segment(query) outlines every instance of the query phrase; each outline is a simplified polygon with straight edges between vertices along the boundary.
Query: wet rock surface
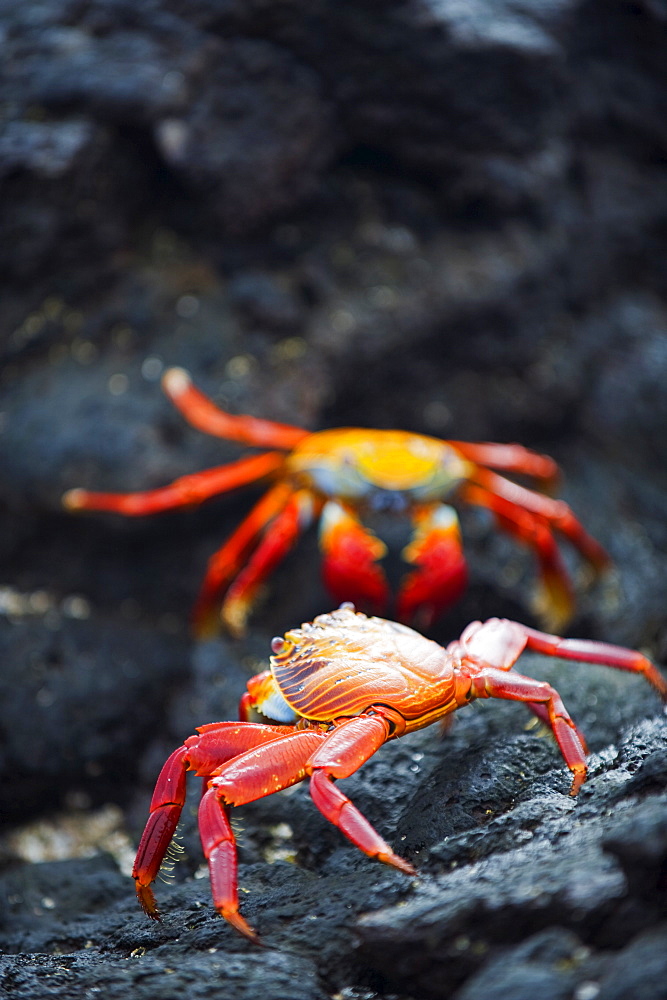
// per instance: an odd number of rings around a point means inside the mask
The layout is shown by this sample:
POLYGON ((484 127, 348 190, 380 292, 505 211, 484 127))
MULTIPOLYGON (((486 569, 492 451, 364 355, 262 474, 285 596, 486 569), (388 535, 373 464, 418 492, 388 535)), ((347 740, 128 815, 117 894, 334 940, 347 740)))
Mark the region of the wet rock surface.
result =
MULTIPOLYGON (((614 571, 591 586, 574 552, 564 552, 581 595, 569 633, 643 648, 659 663, 667 662, 667 491, 664 426, 667 316, 665 294, 667 11, 659 0, 611 7, 600 0, 504 3, 310 3, 47 0, 22 4, 0 1, 0 202, 0 469, 0 816, 0 994, 15 997, 218 997, 501 1000, 659 1000, 667 994, 667 724, 658 698, 639 677, 524 655, 519 670, 554 684, 590 743, 590 778, 574 800, 560 755, 519 706, 494 701, 459 712, 443 737, 433 727, 388 745, 343 785, 347 793, 420 875, 414 880, 366 859, 317 813, 303 785, 238 810, 241 906, 265 945, 253 948, 214 914, 196 831, 197 782, 189 789, 173 882, 155 887, 164 920, 150 923, 137 907, 128 871, 157 773, 166 755, 200 724, 233 716, 247 677, 264 667, 271 636, 332 607, 319 579, 316 537, 309 533, 268 582, 245 639, 197 642, 188 619, 207 561, 261 494, 261 487, 229 494, 198 509, 138 520, 65 514, 59 501, 66 488, 145 489, 240 456, 242 449, 187 427, 160 391, 159 376, 170 364, 187 367, 200 387, 225 408, 316 429, 344 425, 407 428, 440 437, 520 442, 555 456, 565 472, 561 493, 614 558, 614 571)), ((500 615, 533 623, 534 563, 478 511, 461 510, 472 583, 463 600, 430 631, 447 643, 472 619, 500 615)), ((388 531, 396 555, 408 536, 400 524, 388 531)))

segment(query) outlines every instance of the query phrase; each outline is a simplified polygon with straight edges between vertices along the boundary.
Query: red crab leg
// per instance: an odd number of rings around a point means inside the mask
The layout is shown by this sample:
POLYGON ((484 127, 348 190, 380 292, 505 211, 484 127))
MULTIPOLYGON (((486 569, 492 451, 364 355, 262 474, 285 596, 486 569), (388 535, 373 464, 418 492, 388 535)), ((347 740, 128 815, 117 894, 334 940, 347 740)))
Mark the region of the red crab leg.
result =
POLYGON ((403 556, 407 561, 418 565, 420 569, 406 576, 398 596, 397 611, 400 620, 411 621, 418 617, 421 626, 429 627, 441 613, 455 602, 465 588, 467 581, 467 568, 463 552, 458 518, 454 510, 449 505, 435 504, 418 508, 414 514, 415 532, 410 543, 403 551, 403 556))
MULTIPOLYGON (((581 662, 594 663, 641 674, 657 689, 663 699, 667 701, 667 682, 647 657, 637 651, 596 641, 579 639, 566 639, 530 628, 518 623, 500 619, 491 619, 485 623, 473 622, 465 629, 459 641, 449 644, 448 653, 474 663, 484 669, 489 666, 496 670, 509 671, 526 648, 548 655, 581 662)), ((529 702, 528 706, 541 720, 552 726, 551 715, 547 705, 529 702)), ((576 731, 585 752, 585 741, 581 733, 576 731)))
POLYGON ((298 536, 312 521, 314 506, 312 494, 307 490, 299 490, 290 496, 284 507, 267 527, 264 535, 254 553, 228 589, 220 611, 221 620, 233 635, 243 634, 248 613, 258 590, 264 580, 285 556, 298 536))
POLYGON ((496 496, 475 485, 466 485, 461 492, 462 498, 472 504, 482 506, 492 510, 500 526, 517 540, 532 549, 538 561, 542 591, 536 602, 536 610, 549 625, 558 628, 565 624, 572 616, 575 603, 573 589, 556 541, 548 523, 543 517, 522 508, 502 497, 496 496))
POLYGON ((518 444, 476 443, 457 441, 447 441, 467 459, 477 464, 509 472, 522 474, 541 481, 548 487, 555 485, 559 475, 558 465, 551 457, 532 451, 518 444))
MULTIPOLYGON (((509 620, 493 618, 483 623, 478 621, 467 626, 458 641, 450 644, 447 649, 453 656, 473 662, 482 667, 490 666, 499 670, 510 671, 528 644, 527 630, 523 625, 509 620)), ((548 709, 543 703, 527 703, 527 707, 545 724, 551 728, 551 721, 548 709)), ((584 752, 587 752, 585 737, 577 728, 577 733, 584 752)))
POLYGON ((597 641, 578 639, 565 639, 558 636, 547 634, 525 626, 521 626, 527 638, 527 648, 564 659, 599 664, 622 670, 643 674, 647 681, 654 686, 664 700, 667 700, 667 682, 651 661, 645 656, 637 651, 597 641))
POLYGON ((171 368, 165 372, 162 381, 163 389, 188 422, 199 430, 212 435, 253 445, 290 450, 311 433, 303 429, 290 425, 281 424, 245 415, 234 416, 222 411, 214 403, 192 384, 190 376, 183 368, 171 368))
POLYGON ((395 853, 342 791, 333 784, 334 779, 347 777, 352 774, 382 746, 393 732, 390 721, 381 714, 383 710, 378 708, 378 715, 363 715, 343 722, 327 735, 323 743, 310 758, 307 769, 311 773, 310 792, 316 806, 327 819, 339 828, 344 835, 363 852, 410 875, 415 875, 416 871, 413 866, 395 853))
POLYGON ((224 762, 253 747, 282 737, 287 727, 245 723, 223 722, 201 727, 199 736, 192 736, 168 757, 158 777, 151 800, 149 817, 142 835, 131 876, 135 879, 137 896, 144 912, 153 919, 159 919, 159 913, 151 887, 157 875, 178 823, 186 795, 186 770, 191 767, 200 775, 209 775, 224 762))
POLYGON ((184 476, 165 486, 154 490, 128 493, 115 493, 93 492, 80 489, 69 490, 63 497, 63 504, 70 510, 93 510, 114 512, 127 516, 140 516, 152 514, 175 508, 197 505, 215 495, 226 492, 264 477, 279 468, 285 459, 281 452, 267 452, 262 454, 245 458, 233 463, 184 476))
POLYGON ((569 506, 563 501, 547 497, 514 483, 495 473, 485 469, 477 469, 475 475, 475 481, 494 496, 505 500, 515 506, 540 516, 569 540, 597 571, 606 568, 610 562, 610 558, 601 545, 585 531, 569 506))
POLYGON ((378 613, 386 607, 389 597, 389 590, 383 571, 374 563, 386 553, 386 545, 369 530, 365 528, 352 512, 336 501, 328 501, 323 508, 320 524, 319 544, 324 555, 322 573, 326 588, 337 601, 350 601, 378 613))
POLYGON ((303 780, 306 775, 306 761, 326 736, 318 730, 299 730, 237 757, 221 768, 219 776, 213 779, 200 804, 199 823, 203 852, 208 861, 214 905, 220 914, 250 940, 257 941, 256 933, 238 912, 237 861, 235 840, 227 813, 228 807, 254 801, 303 780))
POLYGON ((573 779, 570 794, 575 796, 586 778, 586 752, 577 728, 563 704, 558 692, 547 683, 537 681, 514 672, 509 673, 490 666, 482 666, 472 679, 472 692, 474 697, 493 697, 524 702, 530 704, 544 705, 548 714, 548 724, 553 732, 564 759, 573 774, 573 779))
POLYGON ((259 939, 255 931, 238 911, 238 867, 235 838, 229 820, 228 811, 217 795, 217 788, 211 787, 205 793, 200 802, 198 820, 203 851, 208 861, 212 895, 216 911, 238 931, 254 943, 259 943, 259 939))
POLYGON ((198 636, 203 637, 215 633, 217 629, 217 603, 220 595, 239 572, 257 537, 266 527, 284 508, 293 491, 287 483, 281 482, 272 487, 258 502, 234 532, 218 550, 209 559, 206 574, 193 613, 194 626, 198 636))
POLYGON ((135 882, 137 898, 144 912, 152 919, 159 919, 159 911, 150 885, 156 878, 168 847, 176 829, 185 800, 186 786, 187 747, 181 746, 170 755, 160 773, 151 799, 150 814, 141 838, 132 873, 135 882))

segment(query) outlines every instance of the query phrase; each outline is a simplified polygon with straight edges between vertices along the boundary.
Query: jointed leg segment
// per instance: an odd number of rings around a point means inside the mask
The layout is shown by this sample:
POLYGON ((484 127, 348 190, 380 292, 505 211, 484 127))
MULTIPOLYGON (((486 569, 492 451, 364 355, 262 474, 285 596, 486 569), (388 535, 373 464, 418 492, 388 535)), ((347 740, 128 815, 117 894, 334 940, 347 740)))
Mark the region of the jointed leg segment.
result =
POLYGON ((344 793, 333 784, 334 779, 347 777, 353 773, 380 748, 389 737, 392 724, 381 714, 369 714, 346 720, 333 730, 308 761, 307 770, 311 774, 310 792, 314 802, 322 814, 335 825, 364 853, 413 876, 416 872, 410 863, 396 855, 344 793))
POLYGON ((586 749, 585 740, 565 709, 557 692, 549 685, 520 675, 511 669, 525 648, 565 659, 598 664, 642 674, 667 701, 667 683, 654 665, 639 652, 601 642, 576 639, 564 639, 504 619, 491 619, 484 623, 474 622, 465 629, 459 641, 450 644, 448 650, 470 666, 473 692, 476 697, 498 697, 525 702, 534 713, 551 728, 567 764, 574 773, 572 794, 576 794, 586 775, 585 755, 586 749))
POLYGON ((524 510, 538 516, 569 540, 596 569, 601 570, 609 565, 609 556, 599 543, 585 531, 565 501, 554 499, 526 488, 486 469, 478 469, 473 481, 490 495, 488 506, 494 511, 494 499, 503 500, 517 508, 524 510))
POLYGON ((149 817, 143 832, 135 860, 132 875, 135 880, 137 898, 145 913, 152 919, 159 919, 159 913, 151 885, 158 873, 177 826, 185 799, 186 787, 187 748, 183 746, 173 752, 165 763, 159 775, 151 801, 149 817))
POLYGON ((192 737, 170 755, 160 773, 151 800, 149 817, 139 845, 132 874, 135 880, 137 896, 146 914, 153 919, 159 919, 159 913, 151 887, 158 873, 179 821, 186 794, 186 771, 190 768, 205 778, 228 760, 247 750, 284 737, 286 729, 291 733, 291 727, 225 722, 203 727, 200 736, 192 737))
POLYGON ((659 693, 663 699, 667 701, 667 682, 652 662, 640 652, 610 644, 596 641, 579 639, 566 639, 523 626, 527 641, 527 648, 564 659, 599 664, 626 671, 643 674, 646 679, 659 693))
POLYGON ((165 486, 152 490, 128 493, 114 493, 94 492, 76 488, 68 491, 63 498, 64 505, 70 510, 92 510, 113 512, 128 516, 142 516, 197 505, 212 497, 263 478, 278 469, 285 459, 280 452, 268 452, 248 457, 226 465, 183 476, 165 486))
POLYGON ((560 627, 570 619, 574 606, 574 598, 571 584, 554 536, 554 530, 568 539, 597 572, 609 566, 609 557, 602 547, 586 533, 566 503, 535 492, 510 481, 487 469, 477 468, 473 481, 461 488, 461 498, 470 504, 487 508, 494 514, 499 525, 518 541, 526 545, 534 551, 540 568, 540 580, 543 590, 536 604, 536 609, 551 627, 560 627))
POLYGON ((303 528, 309 504, 301 498, 295 501, 293 491, 287 483, 278 483, 263 496, 235 531, 209 560, 207 571, 194 611, 195 628, 200 636, 217 631, 217 606, 220 596, 233 581, 235 590, 230 607, 234 609, 229 617, 234 620, 238 631, 242 629, 247 608, 254 592, 271 568, 284 554, 299 530, 303 528), (252 558, 253 564, 252 574, 246 565, 245 583, 238 576, 259 536, 261 540, 252 558), (274 561, 266 566, 267 556, 274 561), (259 579, 256 574, 258 565, 260 569, 259 579), (255 587, 249 593, 248 587, 255 587))
POLYGON ((213 724, 205 727, 171 755, 161 771, 151 803, 151 813, 139 847, 133 873, 141 906, 150 917, 160 919, 150 884, 155 879, 178 822, 185 799, 185 774, 188 767, 205 778, 205 789, 199 808, 199 825, 203 850, 208 862, 214 903, 219 913, 244 935, 256 942, 256 933, 238 912, 236 844, 229 820, 229 808, 259 799, 310 776, 311 796, 322 813, 365 853, 412 875, 415 869, 392 850, 351 802, 333 783, 334 779, 352 774, 388 739, 393 730, 393 722, 379 711, 348 719, 328 731, 317 728, 296 729, 290 726, 260 725, 246 722, 213 724))
POLYGON ((566 709, 557 691, 546 683, 537 681, 514 672, 507 672, 485 665, 473 679, 473 689, 476 697, 493 697, 521 701, 533 705, 544 705, 547 713, 539 713, 541 718, 548 724, 552 731, 567 765, 573 773, 573 780, 570 794, 576 795, 585 779, 587 770, 585 744, 579 731, 566 709))
POLYGON ((298 537, 312 522, 315 501, 309 490, 299 490, 289 496, 283 508, 266 528, 259 544, 227 590, 220 612, 221 620, 232 634, 239 635, 244 632, 247 615, 259 588, 265 579, 287 554, 298 537))
POLYGON ((455 447, 465 458, 476 464, 505 472, 518 473, 543 482, 547 488, 554 485, 559 475, 559 470, 555 461, 550 457, 530 450, 518 444, 476 443, 452 440, 448 443, 455 447))
POLYGON ((315 804, 321 813, 332 823, 337 826, 346 837, 367 855, 398 869, 409 875, 416 875, 416 869, 408 862, 394 853, 369 822, 342 791, 334 785, 332 779, 325 769, 318 769, 313 771, 310 783, 310 793, 315 804))
POLYGON ((261 447, 280 448, 286 450, 291 450, 310 433, 295 426, 281 424, 245 415, 238 416, 229 414, 217 407, 212 401, 193 385, 189 375, 183 368, 172 368, 165 372, 162 381, 164 391, 189 423, 203 432, 219 437, 261 447))

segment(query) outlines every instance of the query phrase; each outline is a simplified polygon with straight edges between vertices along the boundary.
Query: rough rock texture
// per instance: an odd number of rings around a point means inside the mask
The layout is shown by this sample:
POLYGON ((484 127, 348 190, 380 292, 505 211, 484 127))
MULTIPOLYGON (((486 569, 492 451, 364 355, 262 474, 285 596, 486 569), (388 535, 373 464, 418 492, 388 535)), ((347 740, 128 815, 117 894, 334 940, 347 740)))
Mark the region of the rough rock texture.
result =
MULTIPOLYGON (((251 488, 194 510, 131 522, 108 516, 72 517, 59 506, 66 488, 140 489, 238 457, 240 448, 189 429, 160 393, 160 373, 181 364, 222 407, 315 428, 348 424, 412 429, 442 437, 518 441, 556 456, 565 471, 562 493, 614 558, 615 572, 589 588, 576 556, 566 553, 582 595, 569 632, 645 648, 659 663, 667 661, 667 515, 666 439, 667 5, 660 0, 611 5, 601 0, 414 0, 353 3, 246 0, 0 0, 0 507, 0 816, 0 994, 18 998, 115 996, 515 1000, 660 1000, 667 980, 667 725, 657 698, 640 679, 613 671, 524 657, 520 669, 554 683, 590 741, 591 777, 575 801, 557 749, 526 726, 522 708, 496 701, 460 713, 443 739, 430 729, 388 746, 344 785, 355 802, 421 873, 414 881, 360 856, 318 815, 304 786, 239 810, 242 908, 266 944, 254 949, 214 916, 195 828, 196 784, 184 816, 175 884, 156 886, 165 920, 154 925, 139 912, 127 874, 156 774, 167 753, 200 723, 232 717, 246 678, 264 664, 270 636, 331 607, 318 579, 316 538, 309 534, 271 578, 244 640, 193 641, 187 618, 207 561, 260 493, 251 488)), ((472 618, 500 615, 531 621, 534 565, 478 511, 461 511, 472 586, 431 635, 446 643, 472 618)), ((391 538, 397 553, 406 538, 399 525, 391 538)))

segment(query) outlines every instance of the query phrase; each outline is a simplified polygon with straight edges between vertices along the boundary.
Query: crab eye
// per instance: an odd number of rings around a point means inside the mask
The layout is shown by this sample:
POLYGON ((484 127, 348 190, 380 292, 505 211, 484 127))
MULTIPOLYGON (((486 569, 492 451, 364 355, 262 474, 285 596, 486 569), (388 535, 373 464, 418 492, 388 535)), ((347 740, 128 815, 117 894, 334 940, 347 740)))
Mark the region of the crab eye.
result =
POLYGON ((278 655, 284 651, 287 645, 284 639, 279 636, 275 636, 277 637, 273 637, 270 644, 272 652, 276 655, 278 655))

